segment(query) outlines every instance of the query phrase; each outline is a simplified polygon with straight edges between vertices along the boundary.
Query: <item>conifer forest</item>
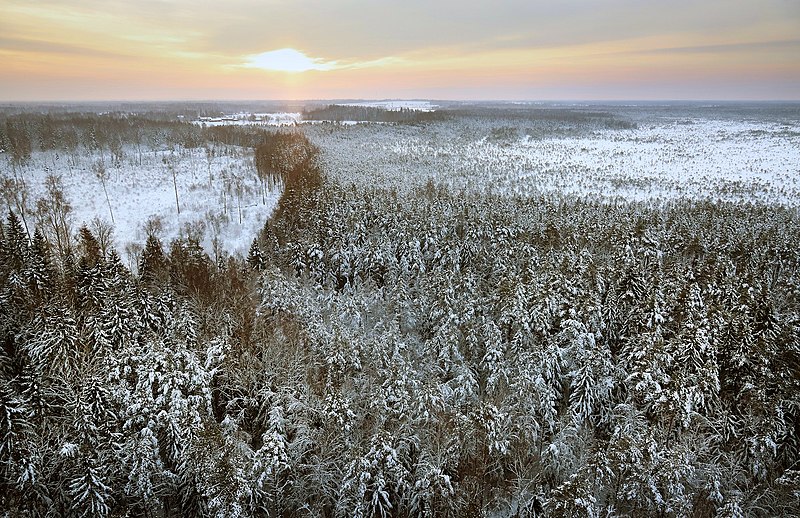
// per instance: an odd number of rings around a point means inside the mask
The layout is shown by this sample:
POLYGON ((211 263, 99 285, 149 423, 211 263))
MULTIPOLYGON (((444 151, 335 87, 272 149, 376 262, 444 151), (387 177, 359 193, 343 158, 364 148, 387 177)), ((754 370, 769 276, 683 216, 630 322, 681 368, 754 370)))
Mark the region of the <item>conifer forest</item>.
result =
POLYGON ((0 226, 0 516, 83 517, 624 517, 765 517, 800 516, 800 108, 797 104, 535 105, 454 103, 397 109, 341 104, 274 107, 200 104, 0 107, 0 168, 3 217, 0 226), (293 116, 255 116, 271 110, 293 116))

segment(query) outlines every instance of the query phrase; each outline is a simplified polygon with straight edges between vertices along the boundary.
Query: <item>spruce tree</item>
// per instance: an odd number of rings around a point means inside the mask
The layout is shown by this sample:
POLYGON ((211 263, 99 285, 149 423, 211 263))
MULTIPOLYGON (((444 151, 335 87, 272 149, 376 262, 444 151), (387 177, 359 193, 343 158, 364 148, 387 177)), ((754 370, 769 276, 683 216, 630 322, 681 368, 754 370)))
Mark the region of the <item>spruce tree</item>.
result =
POLYGON ((264 269, 266 265, 265 259, 260 249, 257 237, 252 242, 251 246, 248 253, 247 261, 250 266, 255 270, 259 271, 264 269))
POLYGON ((169 278, 169 262, 164 253, 161 242, 152 232, 148 236, 138 264, 139 275, 142 281, 148 284, 165 284, 169 278))
POLYGON ((55 285, 57 274, 53 266, 50 251, 50 247, 38 227, 35 231, 29 253, 27 273, 29 287, 35 301, 39 304, 46 302, 55 292, 55 285))
POLYGON ((28 253, 29 246, 25 231, 17 215, 13 212, 9 211, 3 231, 3 240, 0 244, 0 280, 3 286, 17 286, 21 281, 21 276, 28 253))

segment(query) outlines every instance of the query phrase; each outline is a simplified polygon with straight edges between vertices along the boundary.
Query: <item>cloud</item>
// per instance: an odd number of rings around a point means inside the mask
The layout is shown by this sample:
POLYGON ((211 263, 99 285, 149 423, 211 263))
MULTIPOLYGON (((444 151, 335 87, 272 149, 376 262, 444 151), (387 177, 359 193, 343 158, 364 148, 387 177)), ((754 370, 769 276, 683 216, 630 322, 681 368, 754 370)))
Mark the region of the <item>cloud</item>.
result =
POLYGON ((115 58, 123 57, 118 53, 95 49, 84 46, 79 46, 54 42, 21 38, 5 37, 0 37, 0 50, 29 53, 36 53, 59 54, 81 56, 93 56, 115 58))
POLYGON ((795 39, 791 40, 746 42, 706 45, 671 47, 637 50, 636 53, 647 54, 691 54, 702 53, 717 54, 734 52, 739 53, 755 51, 771 51, 793 49, 800 47, 800 40, 795 39))
POLYGON ((658 37, 683 38, 687 45, 702 44, 708 40, 794 38, 800 16, 798 0, 703 0, 676 0, 666 3, 643 2, 639 0, 568 0, 561 2, 534 0, 503 0, 499 2, 482 2, 474 0, 406 0, 402 2, 366 2, 354 0, 323 2, 316 0, 273 0, 261 2, 231 1, 222 12, 195 8, 174 23, 182 25, 190 23, 203 34, 193 42, 197 50, 236 56, 284 46, 302 48, 311 55, 345 56, 362 61, 439 49, 474 52, 520 48, 546 48, 658 37))

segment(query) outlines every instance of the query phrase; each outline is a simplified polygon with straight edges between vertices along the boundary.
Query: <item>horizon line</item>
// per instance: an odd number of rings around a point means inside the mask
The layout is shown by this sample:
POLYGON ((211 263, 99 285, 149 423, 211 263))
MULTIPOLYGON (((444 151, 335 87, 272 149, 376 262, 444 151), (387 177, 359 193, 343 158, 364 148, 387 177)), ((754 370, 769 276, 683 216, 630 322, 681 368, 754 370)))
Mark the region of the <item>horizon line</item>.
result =
POLYGON ((578 102, 585 103, 699 103, 703 102, 724 103, 800 103, 800 98, 794 99, 769 99, 747 98, 728 99, 696 98, 598 99, 575 98, 549 99, 518 99, 512 98, 500 99, 438 98, 414 97, 388 97, 382 98, 350 97, 312 98, 280 99, 276 98, 248 99, 223 98, 191 99, 86 99, 82 100, 70 99, 12 100, 0 100, 0 105, 43 104, 90 104, 113 103, 149 104, 166 103, 241 103, 272 102, 279 103, 354 101, 377 102, 400 101, 414 101, 468 103, 572 103, 578 102))

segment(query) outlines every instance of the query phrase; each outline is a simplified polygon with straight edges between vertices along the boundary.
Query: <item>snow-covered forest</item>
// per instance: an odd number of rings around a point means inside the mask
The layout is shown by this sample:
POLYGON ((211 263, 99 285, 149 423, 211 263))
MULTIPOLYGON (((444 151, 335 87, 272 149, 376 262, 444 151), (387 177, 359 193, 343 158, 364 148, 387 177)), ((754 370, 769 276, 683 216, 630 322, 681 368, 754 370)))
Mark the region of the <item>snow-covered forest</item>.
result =
MULTIPOLYGON (((156 116, 87 116, 86 128, 117 124, 110 140, 68 143, 64 133, 41 139, 37 127, 73 128, 29 114, 5 116, 0 140, 7 214, 0 228, 0 507, 10 516, 321 516, 336 517, 487 516, 796 516, 800 507, 800 230, 796 187, 800 122, 797 107, 746 110, 562 108, 456 106, 413 124, 302 125, 276 129, 243 125, 207 127, 156 116), (253 203, 278 190, 282 195, 244 254, 204 246, 196 232, 167 236, 158 225, 144 225, 141 247, 127 255, 89 222, 77 221, 59 181, 45 182, 42 205, 25 196, 19 179, 59 177, 35 165, 55 156, 110 154, 116 138, 135 172, 137 141, 155 158, 166 141, 190 160, 214 143, 226 156, 197 162, 196 181, 215 185, 214 162, 249 158, 253 203), (141 133, 162 135, 163 140, 142 141, 141 133)), ((158 171, 180 199, 179 184, 166 165, 158 171)))

